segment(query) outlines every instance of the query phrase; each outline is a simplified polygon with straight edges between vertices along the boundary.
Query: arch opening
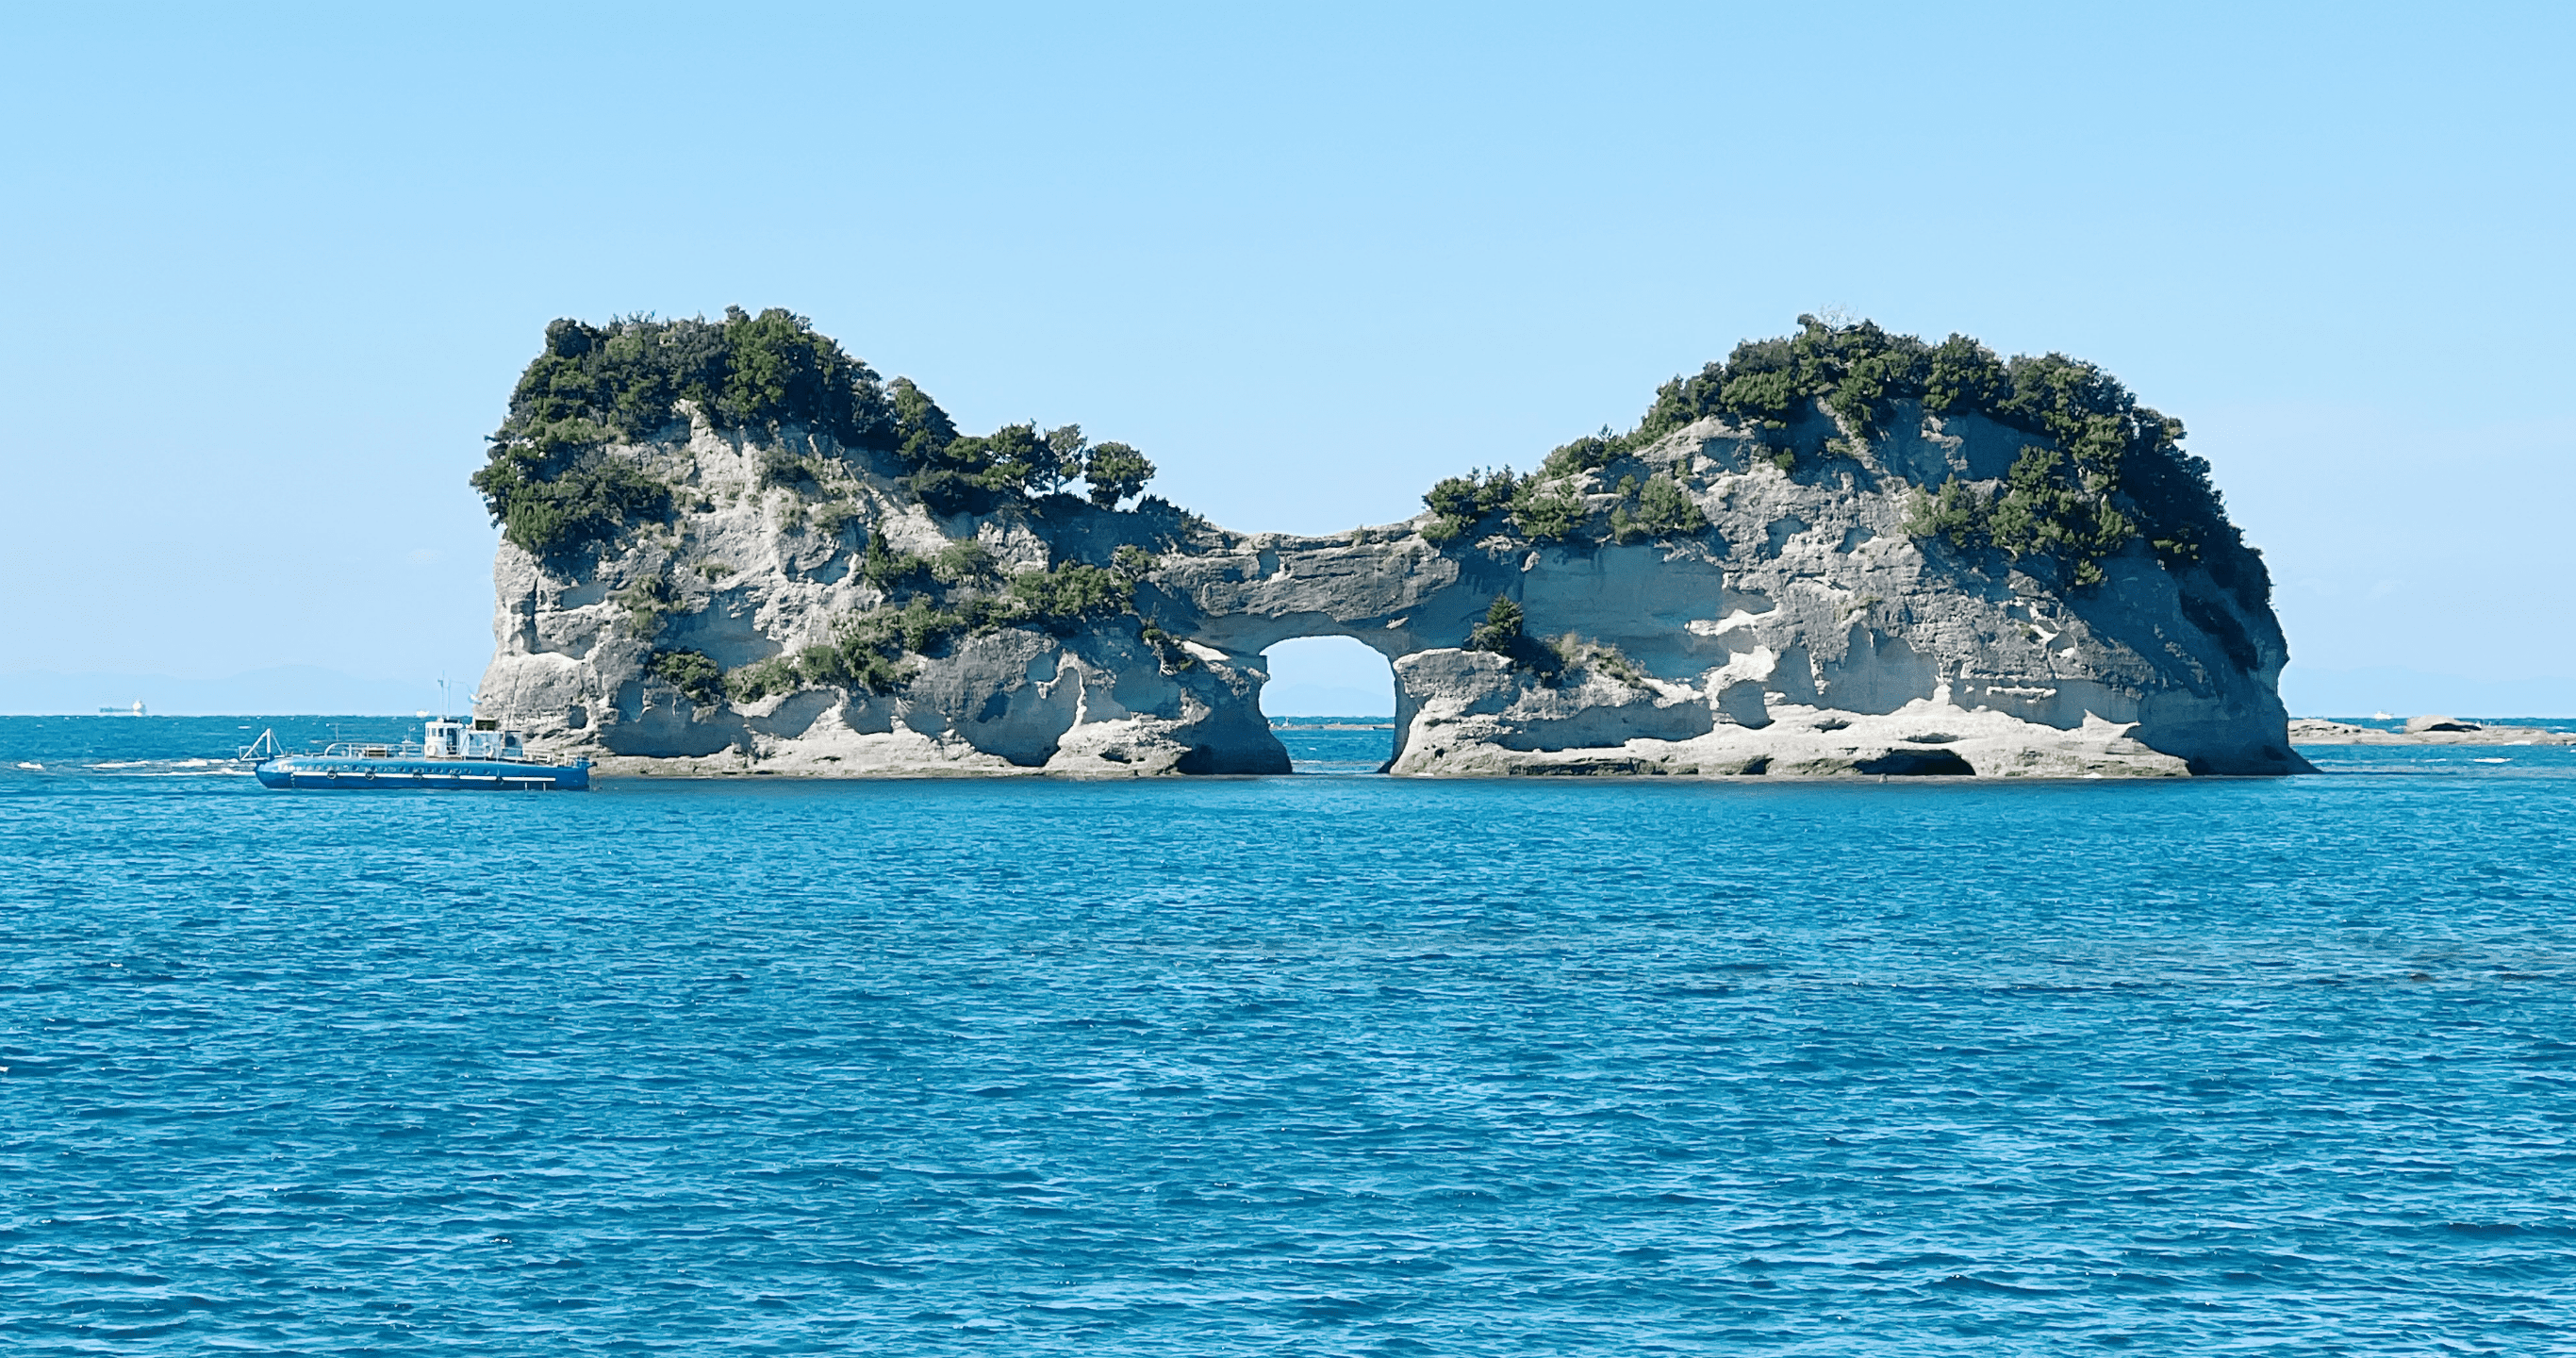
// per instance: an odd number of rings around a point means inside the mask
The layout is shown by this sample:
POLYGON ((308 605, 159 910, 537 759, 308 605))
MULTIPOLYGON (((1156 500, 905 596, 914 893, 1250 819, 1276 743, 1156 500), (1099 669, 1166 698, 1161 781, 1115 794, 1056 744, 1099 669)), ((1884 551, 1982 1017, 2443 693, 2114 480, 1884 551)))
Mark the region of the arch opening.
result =
POLYGON ((1389 659, 1359 641, 1344 635, 1292 638, 1269 646, 1262 653, 1269 676, 1261 691, 1261 708, 1275 735, 1287 749, 1295 773, 1376 773, 1394 758, 1395 683, 1389 659))

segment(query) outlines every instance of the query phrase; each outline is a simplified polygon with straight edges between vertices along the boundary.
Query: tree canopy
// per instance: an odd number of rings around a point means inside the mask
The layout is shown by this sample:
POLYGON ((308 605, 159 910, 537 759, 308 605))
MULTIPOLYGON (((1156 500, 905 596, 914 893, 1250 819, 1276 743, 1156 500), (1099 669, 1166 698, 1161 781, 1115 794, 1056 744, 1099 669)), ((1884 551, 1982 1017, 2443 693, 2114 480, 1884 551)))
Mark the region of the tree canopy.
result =
MULTIPOLYGON (((2202 561, 2230 585, 2265 589, 2210 477, 2208 462, 2182 450, 2182 423, 2143 405, 2099 366, 2058 353, 2002 358, 1971 337, 1955 333, 1935 345, 1864 320, 1842 325, 1803 315, 1796 334, 1739 343, 1725 359, 1664 383, 1633 429, 1580 437, 1553 450, 1536 474, 1516 481, 1507 473, 1446 478, 1423 496, 1435 517, 1423 534, 1436 544, 1453 541, 1508 510, 1508 526, 1536 541, 1581 532, 1585 517, 1566 489, 1574 477, 1604 468, 1697 420, 1720 417, 1770 447, 1769 459, 1786 471, 1798 464, 1794 426, 1820 411, 1837 426, 1827 456, 1883 438, 1898 401, 1912 401, 1934 416, 1979 415, 2035 438, 2001 483, 1930 488, 1909 518, 1908 531, 1959 545, 2055 558, 2077 585, 2101 580, 2103 560, 2142 539, 2169 568, 2202 561)), ((1614 509, 1609 537, 1686 534, 1705 524, 1677 485, 1657 477, 1628 492, 1637 506, 1614 509)))
POLYGON ((495 442, 542 439, 548 432, 595 441, 650 439, 678 419, 677 402, 688 399, 719 429, 797 424, 855 448, 892 449, 897 415, 877 374, 799 316, 777 307, 754 315, 732 306, 722 320, 618 318, 598 328, 570 318, 548 324, 544 350, 523 372, 495 442), (576 421, 590 429, 564 429, 576 421))
MULTIPOLYGON (((475 486, 510 542, 557 560, 610 544, 631 524, 668 518, 671 489, 605 452, 610 445, 662 438, 682 419, 684 401, 718 429, 774 434, 793 427, 828 439, 845 451, 889 456, 903 469, 903 485, 939 513, 986 512, 1008 499, 1059 493, 1069 481, 1084 480, 1094 503, 1108 509, 1139 494, 1156 469, 1139 451, 1123 443, 1089 444, 1076 424, 1045 431, 1026 421, 970 437, 923 389, 905 377, 887 382, 800 316, 776 307, 752 314, 731 306, 720 321, 623 317, 598 326, 567 318, 548 324, 542 351, 524 370, 475 486)), ((764 464, 763 485, 779 482, 802 463, 764 464)))
POLYGON ((1140 494, 1144 486, 1155 475, 1156 467, 1135 448, 1121 442, 1105 442, 1090 448, 1082 466, 1082 475, 1093 503, 1103 508, 1114 508, 1119 501, 1140 494))
POLYGON ((1937 491, 1939 527, 1918 507, 1914 527, 1962 545, 1994 545, 2016 555, 2048 555, 2064 560, 2077 584, 2101 579, 2100 561, 2142 537, 2168 566, 2197 561, 2213 546, 2240 544, 2204 460, 2182 450, 2183 424, 2139 403, 2121 383, 2096 365, 2058 353, 2004 359, 1971 337, 1955 333, 1936 345, 1863 321, 1841 325, 1802 315, 1797 335, 1740 343, 1724 361, 1664 384, 1636 429, 1616 440, 1578 440, 1551 456, 1572 465, 1644 444, 1704 417, 1724 416, 1766 432, 1784 429, 1811 401, 1864 443, 1882 437, 1890 402, 1908 398, 1933 415, 1976 414, 2054 443, 2029 448, 2004 485, 1989 495, 1963 485, 1937 491))

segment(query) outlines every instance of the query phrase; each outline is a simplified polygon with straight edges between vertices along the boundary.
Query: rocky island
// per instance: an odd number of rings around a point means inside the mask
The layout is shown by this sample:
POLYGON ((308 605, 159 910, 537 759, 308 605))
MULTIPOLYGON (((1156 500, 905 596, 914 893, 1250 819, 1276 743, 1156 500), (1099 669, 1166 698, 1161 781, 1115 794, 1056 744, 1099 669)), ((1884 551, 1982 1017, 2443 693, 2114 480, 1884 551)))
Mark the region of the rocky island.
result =
POLYGON ((482 707, 613 774, 1261 774, 1289 769, 1259 706, 1264 648, 1293 637, 1348 635, 1390 658, 1397 689, 1394 774, 2163 776, 2300 772, 2276 684, 2287 655, 2263 561, 2226 517, 2205 463, 2181 450, 2182 430, 2092 365, 2057 355, 2004 359, 1962 335, 1939 343, 1814 318, 1664 386, 1636 427, 1558 446, 1531 473, 1471 472, 1433 485, 1413 518, 1319 537, 1228 531, 1144 491, 1154 468, 1136 448, 1023 424, 970 436, 912 382, 880 376, 788 311, 714 320, 553 322, 474 481, 504 533, 495 568, 497 654, 480 687, 482 707))
POLYGON ((2485 724, 2443 715, 2420 715, 2406 720, 2401 729, 2391 730, 2314 718, 2293 719, 2288 728, 2294 743, 2320 745, 2576 745, 2576 734, 2520 723, 2485 724))

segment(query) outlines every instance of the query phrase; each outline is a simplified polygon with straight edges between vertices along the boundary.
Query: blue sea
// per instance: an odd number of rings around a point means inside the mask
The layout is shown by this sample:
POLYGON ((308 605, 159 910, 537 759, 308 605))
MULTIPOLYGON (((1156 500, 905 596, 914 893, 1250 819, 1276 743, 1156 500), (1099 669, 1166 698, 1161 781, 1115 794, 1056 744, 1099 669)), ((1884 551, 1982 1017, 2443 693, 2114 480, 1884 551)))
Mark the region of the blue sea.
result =
MULTIPOLYGON (((270 793, 217 760, 270 724, 291 743, 332 733, 313 719, 6 719, 0 726, 0 1342, 6 1354, 2067 1354, 2530 1354, 2576 1348, 2576 754, 2557 748, 2310 748, 2322 777, 2175 782, 1408 781, 1375 776, 1384 724, 1291 725, 1301 776, 1127 783, 605 780, 590 794, 270 793)), ((400 735, 414 723, 343 721, 343 736, 400 735)))

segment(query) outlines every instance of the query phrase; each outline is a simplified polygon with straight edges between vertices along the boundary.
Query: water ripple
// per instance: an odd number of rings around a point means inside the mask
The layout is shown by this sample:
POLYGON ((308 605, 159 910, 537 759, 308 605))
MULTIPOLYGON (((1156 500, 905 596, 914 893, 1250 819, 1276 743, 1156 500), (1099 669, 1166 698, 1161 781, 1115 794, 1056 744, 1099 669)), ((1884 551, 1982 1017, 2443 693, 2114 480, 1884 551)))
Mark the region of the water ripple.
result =
POLYGON ((1115 1352, 2058 1353, 2089 1347, 2280 1354, 2547 1352, 2576 1308, 2576 1008, 2576 778, 2374 761, 2352 777, 2151 787, 1439 784, 1336 777, 1127 786, 608 784, 589 797, 271 796, 232 780, 63 770, 198 755, 83 737, 1 747, 0 813, 0 1335, 11 1353, 1115 1352))

